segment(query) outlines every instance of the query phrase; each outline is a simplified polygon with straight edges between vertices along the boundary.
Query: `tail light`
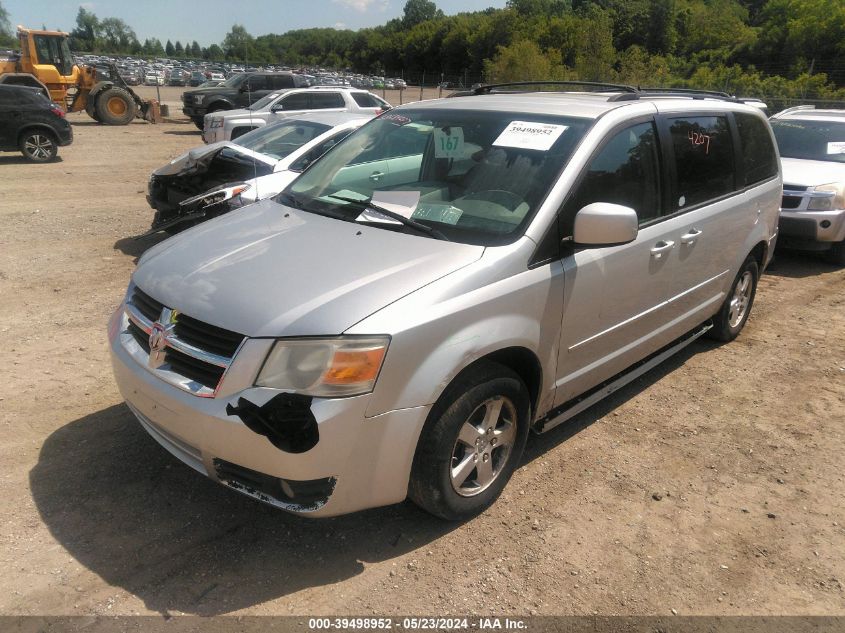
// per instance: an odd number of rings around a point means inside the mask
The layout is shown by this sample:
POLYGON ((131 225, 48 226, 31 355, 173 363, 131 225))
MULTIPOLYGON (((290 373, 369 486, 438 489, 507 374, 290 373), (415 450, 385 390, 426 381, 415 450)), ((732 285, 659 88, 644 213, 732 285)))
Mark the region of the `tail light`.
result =
POLYGON ((50 109, 53 114, 61 118, 65 118, 65 113, 63 109, 55 103, 50 103, 50 109))

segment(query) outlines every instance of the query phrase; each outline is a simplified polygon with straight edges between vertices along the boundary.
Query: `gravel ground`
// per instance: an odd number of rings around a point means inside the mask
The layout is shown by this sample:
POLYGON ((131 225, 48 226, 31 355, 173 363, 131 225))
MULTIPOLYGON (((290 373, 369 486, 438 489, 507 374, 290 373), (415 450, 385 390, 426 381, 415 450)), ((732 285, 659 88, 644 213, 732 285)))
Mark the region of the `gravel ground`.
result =
POLYGON ((461 526, 432 519, 409 503, 316 522, 280 513, 216 485, 175 460, 143 432, 117 394, 106 350, 106 322, 122 295, 138 255, 157 239, 132 240, 149 226, 152 214, 143 197, 149 172, 201 141, 195 128, 178 112, 178 88, 162 91, 173 117, 161 125, 101 126, 79 114, 71 115, 77 137, 54 164, 30 165, 14 154, 0 155, 0 367, 0 516, 0 614, 495 614, 845 614, 845 435, 845 272, 811 255, 782 254, 761 282, 751 318, 739 339, 728 345, 699 342, 564 427, 530 440, 524 461, 497 505, 461 526))

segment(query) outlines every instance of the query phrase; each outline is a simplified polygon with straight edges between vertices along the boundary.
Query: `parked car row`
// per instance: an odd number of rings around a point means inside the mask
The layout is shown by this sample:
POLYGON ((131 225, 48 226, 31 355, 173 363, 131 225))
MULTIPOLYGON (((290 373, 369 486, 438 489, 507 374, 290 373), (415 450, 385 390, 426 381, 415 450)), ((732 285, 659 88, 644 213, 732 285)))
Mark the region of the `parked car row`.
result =
MULTIPOLYGON (((468 96, 408 104, 382 114, 328 113, 296 114, 236 138, 196 149, 153 174, 149 200, 165 230, 221 216, 156 245, 143 256, 108 330, 116 377, 123 396, 145 429, 170 452, 200 472, 233 489, 280 508, 308 516, 328 516, 410 499, 445 519, 467 519, 495 502, 520 460, 529 430, 545 433, 705 334, 726 342, 738 336, 750 315, 759 276, 772 258, 784 196, 775 137, 779 120, 797 128, 796 119, 783 114, 770 125, 761 109, 726 96, 678 95, 609 87, 598 93, 525 94, 492 89, 468 96)), ((832 208, 841 209, 842 173, 816 168, 813 182, 791 177, 814 222, 837 224, 832 208)), ((839 130, 818 110, 811 118, 814 135, 834 134, 824 142, 796 142, 795 158, 841 165, 839 130)), ((325 94, 326 88, 271 96, 269 104, 288 94, 325 94)))

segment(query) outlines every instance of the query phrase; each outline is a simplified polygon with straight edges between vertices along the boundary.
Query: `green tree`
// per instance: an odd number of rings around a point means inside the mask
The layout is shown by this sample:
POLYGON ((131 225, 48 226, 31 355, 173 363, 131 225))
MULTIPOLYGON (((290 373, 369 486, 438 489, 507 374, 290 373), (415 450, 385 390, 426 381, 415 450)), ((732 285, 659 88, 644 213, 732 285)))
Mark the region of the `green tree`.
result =
POLYGON ((173 57, 175 53, 175 49, 173 43, 168 39, 165 45, 165 46, 164 50, 167 57, 173 57))
POLYGON ((112 17, 104 18, 100 23, 100 28, 101 34, 100 41, 100 45, 103 50, 107 52, 122 53, 129 53, 132 48, 133 43, 137 41, 136 33, 121 19, 112 17))
POLYGON ((12 47, 16 45, 16 40, 13 35, 8 12, 3 6, 1 1, 0 3, 0 47, 12 47))
POLYGON ((174 46, 174 53, 177 58, 181 58, 185 56, 185 51, 183 46, 180 41, 176 41, 175 45, 174 46))
POLYGON ((209 60, 216 61, 222 60, 224 57, 224 52, 218 44, 213 44, 205 50, 204 58, 209 60))
POLYGON ((222 44, 223 53, 227 59, 238 60, 245 60, 249 57, 254 44, 254 38, 246 30, 242 25, 234 24, 231 29, 230 32, 226 35, 222 44))
POLYGON ((98 47, 98 41, 101 31, 100 21, 94 13, 80 6, 76 18, 76 28, 70 34, 70 44, 73 49, 79 51, 95 51, 98 47))
POLYGON ((400 24, 406 29, 411 28, 423 22, 444 17, 442 10, 438 9, 435 3, 430 0, 407 0, 403 10, 403 17, 400 24))
MULTIPOLYGON (((198 42, 195 39, 190 46, 190 56, 194 58, 200 58, 202 55, 202 50, 198 42)), ((187 52, 187 46, 186 49, 187 52)))
POLYGON ((563 68, 557 62, 541 51, 537 44, 529 40, 519 40, 508 46, 501 46, 492 60, 488 60, 485 64, 485 78, 490 83, 517 81, 548 80, 559 79, 563 77, 563 68))

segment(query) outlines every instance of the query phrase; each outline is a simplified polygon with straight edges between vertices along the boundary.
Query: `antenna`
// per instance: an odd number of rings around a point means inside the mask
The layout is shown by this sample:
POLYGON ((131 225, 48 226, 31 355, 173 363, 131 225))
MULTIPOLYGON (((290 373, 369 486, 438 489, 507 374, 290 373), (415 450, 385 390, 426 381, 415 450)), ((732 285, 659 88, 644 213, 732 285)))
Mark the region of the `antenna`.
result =
MULTIPOLYGON (((255 129, 253 125, 253 116, 252 107, 253 103, 251 95, 251 83, 248 77, 247 80, 247 90, 249 106, 248 107, 250 128, 255 129)), ((259 201, 258 182, 256 158, 253 153, 252 158, 254 177, 255 196, 255 200, 259 201)), ((244 66, 244 72, 247 72, 248 65, 248 40, 245 39, 244 44, 245 53, 244 66)))

